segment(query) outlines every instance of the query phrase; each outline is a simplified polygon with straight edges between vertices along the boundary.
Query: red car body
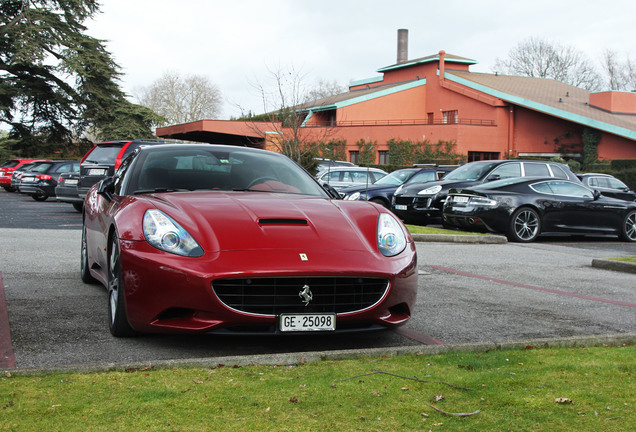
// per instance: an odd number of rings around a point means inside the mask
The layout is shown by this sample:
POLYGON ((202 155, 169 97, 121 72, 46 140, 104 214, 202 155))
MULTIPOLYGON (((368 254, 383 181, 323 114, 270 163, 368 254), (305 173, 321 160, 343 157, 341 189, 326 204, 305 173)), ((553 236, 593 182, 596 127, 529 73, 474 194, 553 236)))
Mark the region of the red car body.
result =
POLYGON ((21 166, 25 164, 37 161, 42 161, 46 159, 10 159, 5 162, 0 168, 0 186, 8 190, 11 190, 11 178, 14 171, 21 166))
POLYGON ((135 331, 168 333, 179 332, 248 331, 279 332, 281 315, 288 313, 301 314, 310 311, 336 313, 336 331, 400 326, 410 318, 417 293, 417 263, 414 242, 405 227, 397 221, 406 241, 404 250, 394 256, 384 256, 378 249, 378 226, 381 213, 397 220, 387 209, 369 202, 333 200, 328 196, 315 196, 265 191, 266 187, 252 191, 217 190, 145 193, 107 196, 101 183, 90 189, 84 204, 84 219, 86 264, 91 276, 108 287, 112 237, 119 246, 126 315, 130 327, 135 331), (201 257, 183 256, 157 249, 148 242, 142 228, 142 221, 148 209, 156 209, 174 220, 195 239, 202 250, 201 257), (309 301, 303 306, 302 288, 309 286, 317 299, 322 290, 355 290, 339 300, 357 305, 353 310, 335 309, 309 301), (275 303, 285 295, 298 304, 292 307, 251 304, 246 291, 259 289, 275 303), (354 296, 364 297, 366 289, 377 293, 355 301, 354 296))

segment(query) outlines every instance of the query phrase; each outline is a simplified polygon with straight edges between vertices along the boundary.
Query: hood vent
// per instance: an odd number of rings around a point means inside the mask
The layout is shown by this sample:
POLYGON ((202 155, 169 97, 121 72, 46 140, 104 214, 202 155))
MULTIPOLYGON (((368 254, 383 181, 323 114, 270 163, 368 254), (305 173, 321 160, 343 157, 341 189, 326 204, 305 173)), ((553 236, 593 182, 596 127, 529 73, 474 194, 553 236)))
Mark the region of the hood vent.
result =
POLYGON ((309 225, 306 219, 279 218, 262 218, 257 222, 261 225, 309 225))

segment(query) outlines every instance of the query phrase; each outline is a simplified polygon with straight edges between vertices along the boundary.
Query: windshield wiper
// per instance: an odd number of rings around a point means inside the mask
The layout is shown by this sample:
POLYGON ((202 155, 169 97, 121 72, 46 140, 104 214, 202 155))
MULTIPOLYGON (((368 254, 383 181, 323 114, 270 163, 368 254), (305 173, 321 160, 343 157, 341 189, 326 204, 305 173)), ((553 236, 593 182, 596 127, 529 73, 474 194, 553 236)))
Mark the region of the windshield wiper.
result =
POLYGON ((154 189, 144 189, 133 192, 133 195, 143 194, 150 193, 174 192, 180 192, 189 191, 188 189, 170 188, 156 188, 154 189))

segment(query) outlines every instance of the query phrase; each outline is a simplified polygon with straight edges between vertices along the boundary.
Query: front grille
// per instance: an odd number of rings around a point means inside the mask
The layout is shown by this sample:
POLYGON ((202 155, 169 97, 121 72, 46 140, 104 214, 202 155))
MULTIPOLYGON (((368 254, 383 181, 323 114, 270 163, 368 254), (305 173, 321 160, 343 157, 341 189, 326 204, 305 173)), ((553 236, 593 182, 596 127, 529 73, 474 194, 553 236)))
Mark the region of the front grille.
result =
POLYGON ((416 198, 414 201, 413 207, 416 208, 430 208, 432 199, 430 198, 416 198))
POLYGON ((277 315, 283 313, 343 313, 363 310, 375 304, 383 297, 389 286, 389 280, 376 278, 338 277, 309 277, 291 278, 252 278, 222 279, 213 281, 212 286, 215 293, 224 304, 233 309, 243 312, 266 315, 277 315), (307 306, 302 301, 301 293, 307 285, 313 297, 307 306))
POLYGON ((395 196, 395 204, 405 205, 409 205, 412 204, 414 199, 412 197, 400 196, 395 196))

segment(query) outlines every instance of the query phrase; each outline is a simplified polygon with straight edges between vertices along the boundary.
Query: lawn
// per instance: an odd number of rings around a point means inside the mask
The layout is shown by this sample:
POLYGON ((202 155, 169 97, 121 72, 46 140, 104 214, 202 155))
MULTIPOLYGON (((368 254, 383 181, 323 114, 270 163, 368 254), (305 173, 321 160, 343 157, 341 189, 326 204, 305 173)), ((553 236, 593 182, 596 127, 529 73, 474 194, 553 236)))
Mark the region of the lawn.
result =
POLYGON ((617 347, 563 348, 526 347, 526 349, 482 352, 452 352, 431 355, 419 353, 385 358, 370 358, 287 365, 254 365, 242 367, 141 369, 91 373, 63 373, 5 374, 0 380, 0 431, 255 431, 383 431, 406 430, 460 431, 471 430, 560 431, 630 431, 636 423, 636 384, 634 380, 635 346, 617 347))

